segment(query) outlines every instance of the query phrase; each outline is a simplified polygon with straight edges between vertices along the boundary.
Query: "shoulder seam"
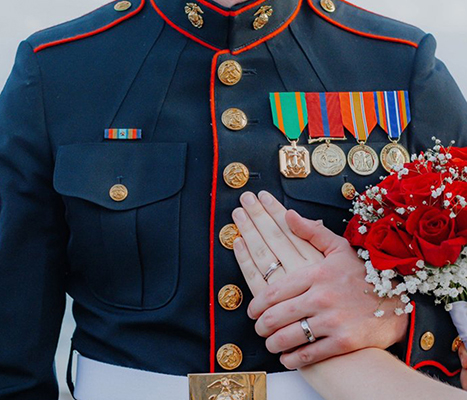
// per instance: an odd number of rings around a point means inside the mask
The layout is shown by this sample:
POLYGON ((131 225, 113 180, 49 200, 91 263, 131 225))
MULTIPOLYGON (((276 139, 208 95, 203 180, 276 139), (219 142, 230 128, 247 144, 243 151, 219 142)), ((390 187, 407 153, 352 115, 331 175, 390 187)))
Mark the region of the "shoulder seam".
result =
MULTIPOLYGON (((357 30, 342 24, 334 20, 323 13, 313 4, 312 0, 307 0, 309 5, 315 13, 323 19, 339 28, 354 34, 368 38, 377 40, 390 42, 402 44, 411 46, 415 48, 419 48, 419 44, 406 39, 396 38, 388 36, 377 35, 357 30)), ((345 3, 354 7, 354 5, 344 0, 344 4, 345 3)), ((355 6, 360 9, 361 7, 355 6)))
POLYGON ((79 40, 94 36, 100 33, 104 32, 125 21, 131 18, 138 13, 144 8, 146 0, 141 0, 141 2, 137 9, 110 23, 104 26, 93 31, 54 41, 47 43, 42 44, 38 46, 33 49, 34 53, 37 53, 45 49, 63 44, 68 43, 79 40))

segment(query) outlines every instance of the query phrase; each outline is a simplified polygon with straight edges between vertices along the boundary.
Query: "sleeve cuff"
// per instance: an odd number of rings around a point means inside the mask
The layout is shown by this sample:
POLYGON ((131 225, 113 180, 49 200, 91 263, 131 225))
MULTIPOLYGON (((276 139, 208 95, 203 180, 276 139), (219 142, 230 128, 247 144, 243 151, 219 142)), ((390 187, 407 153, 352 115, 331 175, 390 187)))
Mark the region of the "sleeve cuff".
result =
POLYGON ((414 311, 410 314, 410 319, 406 342, 398 348, 394 347, 395 352, 406 364, 414 369, 428 374, 454 386, 460 387, 460 379, 461 365, 457 350, 454 344, 458 335, 456 329, 451 320, 449 313, 445 311, 443 306, 435 306, 431 297, 423 296, 413 296, 413 300, 414 311))

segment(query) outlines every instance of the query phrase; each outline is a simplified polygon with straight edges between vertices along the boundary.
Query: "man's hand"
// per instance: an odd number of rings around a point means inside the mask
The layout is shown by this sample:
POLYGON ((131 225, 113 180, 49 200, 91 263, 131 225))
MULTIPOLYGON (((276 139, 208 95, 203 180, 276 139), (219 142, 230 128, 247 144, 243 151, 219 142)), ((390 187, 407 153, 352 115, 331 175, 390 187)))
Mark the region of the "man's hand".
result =
POLYGON ((385 349, 405 338, 408 322, 408 316, 397 317, 393 311, 397 305, 397 299, 388 299, 381 304, 381 300, 373 293, 373 287, 365 282, 365 266, 345 239, 325 228, 322 222, 306 220, 293 211, 288 211, 267 192, 260 192, 259 199, 251 193, 245 193, 241 198, 243 209, 234 210, 233 217, 243 237, 235 242, 234 250, 240 266, 255 297, 248 309, 249 316, 256 320, 256 332, 267 339, 266 346, 273 353, 282 353, 281 361, 288 369, 294 369, 363 348, 374 347, 385 349), (299 321, 305 317, 318 341, 308 343, 299 321), (273 273, 267 284, 262 278, 269 265, 279 259, 284 267, 273 273), (375 318, 374 313, 378 308, 386 312, 382 318, 375 318))

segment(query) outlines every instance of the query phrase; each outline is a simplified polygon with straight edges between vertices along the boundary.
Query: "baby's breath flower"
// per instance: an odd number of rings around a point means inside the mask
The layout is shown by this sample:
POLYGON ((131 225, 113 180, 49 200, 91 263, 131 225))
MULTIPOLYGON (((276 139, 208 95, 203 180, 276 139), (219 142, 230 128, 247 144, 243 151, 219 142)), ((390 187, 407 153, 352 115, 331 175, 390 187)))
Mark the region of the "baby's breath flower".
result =
POLYGON ((375 317, 380 318, 384 316, 385 312, 382 310, 379 309, 374 312, 375 317))

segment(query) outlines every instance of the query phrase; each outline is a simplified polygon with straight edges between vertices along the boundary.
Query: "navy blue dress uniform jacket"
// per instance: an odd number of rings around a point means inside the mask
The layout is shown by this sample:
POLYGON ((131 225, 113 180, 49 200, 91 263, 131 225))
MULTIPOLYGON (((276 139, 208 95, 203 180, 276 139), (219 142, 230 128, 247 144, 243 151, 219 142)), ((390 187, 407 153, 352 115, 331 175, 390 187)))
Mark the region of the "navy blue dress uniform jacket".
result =
MULTIPOLYGON (((432 145, 431 136, 464 145, 467 132, 467 104, 445 66, 435 58, 435 39, 416 28, 365 11, 339 0, 333 13, 325 11, 318 0, 247 1, 229 11, 208 0, 198 0, 204 22, 202 29, 193 26, 184 10, 185 0, 133 0, 130 10, 116 12, 114 2, 78 19, 40 32, 21 43, 13 70, 0 99, 0 399, 57 399, 53 361, 67 293, 75 300, 73 310, 77 325, 71 345, 84 356, 108 363, 170 374, 223 371, 215 360, 215 351, 227 342, 241 347, 244 360, 238 370, 283 371, 277 355, 269 354, 245 312, 251 298, 232 251, 221 246, 218 233, 228 223, 242 191, 268 190, 287 206, 309 218, 320 219, 338 234, 343 234, 351 203, 340 194, 343 183, 350 182, 360 191, 384 174, 382 168, 370 177, 358 176, 347 167, 338 177, 323 177, 314 171, 307 179, 289 180, 279 174, 278 149, 287 142, 281 132, 273 126, 269 104, 269 92, 292 91, 312 92, 409 90, 413 119, 401 142, 413 153, 432 145), (217 292, 227 283, 240 286, 246 299, 238 310, 226 312, 217 302, 217 292), (232 162, 241 162, 250 170, 250 179, 242 190, 232 189, 223 182, 223 169, 232 162), (226 86, 216 77, 221 62, 233 59, 243 67, 243 77, 237 85, 226 86), (230 106, 243 110, 250 121, 245 129, 235 132, 227 129, 219 118, 230 106), (142 128, 142 140, 104 140, 104 130, 110 128, 142 128), (274 12, 264 29, 253 30, 254 13, 263 5, 272 5, 274 12), (120 203, 110 199, 109 189, 118 182, 128 188, 128 198, 120 203)), ((460 363, 450 346, 457 335, 446 311, 434 307, 431 299, 417 300, 407 341, 399 354, 408 364, 446 380, 456 381, 460 363), (420 337, 429 330, 436 336, 435 346, 427 352, 420 349, 420 337)), ((389 142, 386 134, 378 126, 367 143, 378 152, 389 142)), ((346 153, 355 143, 349 132, 347 142, 339 144, 346 153)))

